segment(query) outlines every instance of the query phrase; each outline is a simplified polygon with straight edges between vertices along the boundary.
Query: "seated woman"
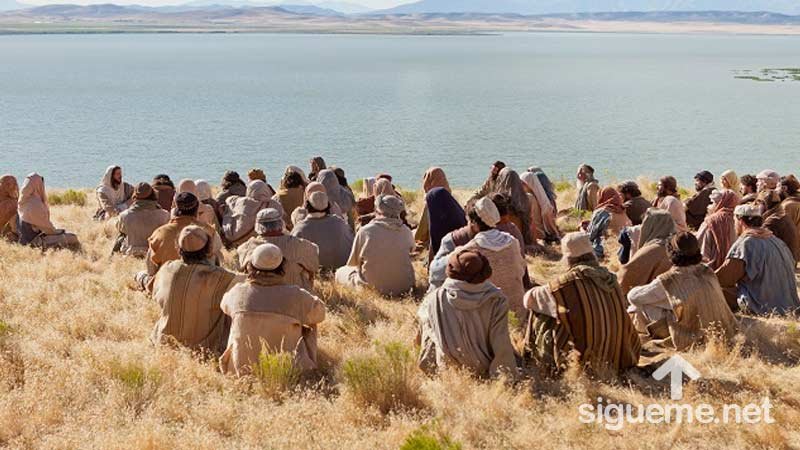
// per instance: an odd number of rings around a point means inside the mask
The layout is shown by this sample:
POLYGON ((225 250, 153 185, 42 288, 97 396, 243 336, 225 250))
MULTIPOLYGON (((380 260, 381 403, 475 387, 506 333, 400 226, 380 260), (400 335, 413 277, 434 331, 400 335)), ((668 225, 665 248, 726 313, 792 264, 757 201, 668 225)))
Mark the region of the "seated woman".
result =
POLYGON ((713 191, 710 196, 711 203, 708 213, 699 229, 697 237, 699 241, 704 259, 714 271, 723 264, 732 245, 737 237, 733 212, 739 201, 739 197, 734 191, 727 189, 713 191))
POLYGON ((282 179, 278 191, 273 198, 281 204, 284 212, 283 221, 286 227, 290 232, 294 225, 291 215, 295 209, 302 207, 304 202, 305 187, 309 184, 302 170, 294 166, 288 166, 285 171, 282 179))
POLYGON ((627 294, 634 287, 648 284, 659 275, 667 271, 672 266, 666 251, 667 242, 676 231, 674 221, 668 211, 652 208, 645 214, 637 244, 638 249, 628 263, 621 267, 617 275, 624 294, 627 294))
MULTIPOLYGON (((402 200, 402 196, 397 192, 391 182, 385 178, 377 178, 373 186, 370 196, 363 198, 356 203, 356 212, 358 216, 358 222, 360 226, 364 226, 370 223, 375 217, 375 202, 377 197, 384 195, 392 195, 402 200), (370 206, 366 206, 369 202, 370 206)), ((403 224, 410 227, 406 221, 406 211, 405 207, 399 216, 403 224)))
POLYGON ((50 219, 50 212, 43 178, 37 173, 33 173, 27 176, 22 186, 18 207, 18 222, 19 244, 28 245, 44 249, 57 248, 65 248, 73 250, 80 250, 80 245, 77 236, 62 229, 55 228, 50 219))
POLYGON ((6 239, 16 243, 19 239, 17 232, 17 206, 19 194, 19 190, 17 181, 15 177, 11 175, 3 175, 0 179, 0 239, 6 239))
POLYGON ((605 254, 604 245, 604 240, 607 234, 617 236, 624 227, 632 225, 626 213, 621 196, 617 190, 611 187, 606 187, 601 191, 597 205, 593 213, 587 229, 597 258, 603 258, 605 254))
MULTIPOLYGON (((423 191, 425 195, 432 190, 436 188, 442 188, 450 192, 449 182, 443 170, 439 167, 432 167, 427 170, 423 176, 423 191)), ((429 214, 427 204, 425 204, 419 220, 418 225, 415 231, 415 240, 418 245, 427 247, 430 242, 430 229, 429 214)))
POLYGON ((106 171, 100 183, 96 189, 96 193, 99 207, 94 216, 94 220, 105 220, 118 215, 130 205, 134 190, 133 186, 123 181, 122 176, 122 169, 118 166, 109 166, 106 171))
POLYGON ((723 292, 714 271, 704 264, 700 244, 692 233, 682 232, 673 236, 668 245, 668 251, 673 267, 648 284, 634 288, 630 291, 627 297, 630 304, 628 311, 637 330, 641 333, 650 335, 652 339, 670 339, 664 343, 680 351, 705 343, 708 331, 721 332, 723 338, 730 339, 736 334, 737 323, 725 300, 723 292))
POLYGON ((400 198, 392 195, 378 195, 375 201, 375 218, 367 225, 359 229, 356 235, 347 265, 338 269, 335 277, 337 283, 354 287, 368 286, 387 296, 398 296, 409 292, 414 287, 415 275, 411 257, 415 244, 412 233, 399 217, 406 207, 400 198))

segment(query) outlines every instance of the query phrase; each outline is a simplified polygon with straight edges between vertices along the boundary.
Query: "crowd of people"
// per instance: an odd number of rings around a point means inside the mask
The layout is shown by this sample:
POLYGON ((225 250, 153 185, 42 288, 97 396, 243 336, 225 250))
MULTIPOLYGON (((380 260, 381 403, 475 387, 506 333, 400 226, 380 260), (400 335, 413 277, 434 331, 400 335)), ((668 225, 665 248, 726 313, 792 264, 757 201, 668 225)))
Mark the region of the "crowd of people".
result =
MULTIPOLYGON (((556 188, 538 166, 519 173, 498 160, 492 165, 486 183, 463 205, 453 196, 446 174, 437 166, 423 174, 424 205, 415 224, 389 173, 363 179, 363 192, 356 196, 343 171, 318 157, 311 159, 309 175, 297 166, 287 167, 276 191, 267 181, 264 170, 250 169, 245 180, 234 170, 224 173, 216 196, 209 181, 184 179, 175 185, 167 174, 133 185, 124 181, 121 167, 109 166, 96 190, 98 207, 93 217, 115 231, 112 253, 143 260, 141 271, 132 275, 136 286, 157 302, 162 313, 153 330, 152 341, 218 355, 222 372, 240 375, 249 373, 262 352, 291 351, 299 368, 313 371, 317 365, 317 325, 325 319, 326 305, 316 294, 316 282, 321 276, 352 289, 369 289, 388 298, 406 297, 419 284, 413 262, 419 257, 427 268, 427 291, 418 309, 419 368, 431 373, 444 366, 462 366, 483 377, 503 373, 515 378, 523 364, 535 364, 557 375, 574 355, 592 373, 617 375, 638 364, 644 343, 679 352, 705 343, 712 331, 726 339, 737 333, 737 315, 796 315, 800 309, 795 271, 800 255, 800 181, 767 169, 754 176, 723 172, 718 187, 711 172, 704 170, 695 175, 694 193, 683 201, 675 177, 660 178, 655 199, 647 200, 636 181, 603 187, 591 166, 581 164, 576 175, 576 201, 567 213, 558 210, 556 188), (538 257, 545 246, 560 245, 565 269, 551 280, 534 280, 525 257, 538 257), (556 218, 576 213, 585 218, 578 231, 562 234, 556 218), (618 241, 620 269, 614 274, 607 267, 609 241, 618 241), (525 338, 512 343, 512 333, 525 338)), ((13 175, 0 177, 0 232, 5 239, 40 248, 81 248, 77 236, 53 225, 42 175, 28 174, 20 189, 13 175)))

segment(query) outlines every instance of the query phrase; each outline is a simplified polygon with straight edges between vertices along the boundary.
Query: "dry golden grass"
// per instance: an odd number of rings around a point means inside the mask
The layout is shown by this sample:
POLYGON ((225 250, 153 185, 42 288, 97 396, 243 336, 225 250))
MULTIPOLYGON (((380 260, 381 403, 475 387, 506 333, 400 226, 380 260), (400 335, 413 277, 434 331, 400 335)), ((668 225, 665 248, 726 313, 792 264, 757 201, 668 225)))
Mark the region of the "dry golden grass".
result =
MULTIPOLYGON (((0 448, 130 448, 153 449, 258 448, 345 449, 422 448, 527 448, 540 445, 556 448, 698 448, 800 448, 800 371, 793 356, 800 355, 800 333, 796 324, 778 319, 750 321, 734 349, 717 344, 684 355, 702 372, 704 380, 686 385, 686 401, 711 404, 760 402, 766 396, 772 398, 774 425, 630 425, 616 432, 578 422, 578 405, 595 402, 598 395, 623 403, 669 402, 668 387, 637 371, 613 384, 595 382, 572 370, 560 381, 548 381, 535 376, 512 387, 500 381, 483 382, 451 369, 435 378, 424 377, 402 354, 394 358, 395 372, 376 381, 353 382, 346 371, 370 361, 387 363, 386 345, 412 352, 416 329, 414 314, 426 282, 420 281, 414 297, 390 301, 374 294, 343 289, 323 280, 317 290, 329 307, 329 317, 320 327, 321 372, 279 396, 264 390, 256 378, 236 379, 219 374, 214 360, 204 360, 180 349, 154 347, 147 339, 159 312, 152 301, 128 287, 133 273, 143 266, 139 260, 108 256, 110 244, 102 225, 91 221, 92 206, 53 206, 53 222, 79 234, 84 253, 47 252, 0 242, 0 448)), ((550 249, 544 257, 529 260, 533 278, 540 280, 560 270, 557 251, 550 249)), ((565 203, 575 194, 564 193, 565 203)))

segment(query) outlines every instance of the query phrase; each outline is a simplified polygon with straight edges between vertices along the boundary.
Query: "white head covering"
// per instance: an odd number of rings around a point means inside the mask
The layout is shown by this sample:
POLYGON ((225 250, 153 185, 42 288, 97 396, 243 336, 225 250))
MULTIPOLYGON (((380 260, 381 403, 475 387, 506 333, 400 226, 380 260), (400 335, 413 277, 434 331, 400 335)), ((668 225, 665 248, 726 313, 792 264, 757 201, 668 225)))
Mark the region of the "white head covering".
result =
POLYGON ((55 233, 55 228, 50 220, 50 213, 44 183, 44 179, 37 173, 31 173, 26 178, 20 190, 20 195, 18 203, 18 213, 21 220, 33 226, 37 229, 47 234, 51 234, 55 233))
POLYGON ((495 227, 501 218, 498 210, 493 201, 487 197, 483 197, 475 203, 474 208, 483 223, 491 227, 495 227))
POLYGON ((209 200, 212 196, 212 189, 210 184, 206 180, 200 179, 195 181, 196 191, 197 196, 200 201, 209 200))
POLYGON ((565 235, 562 239, 562 253, 565 258, 576 258, 593 252, 593 249, 590 240, 589 234, 585 232, 573 232, 565 235))
POLYGON ((257 270, 269 271, 273 270, 280 266, 283 260, 283 255, 280 248, 272 244, 266 244, 258 245, 252 253, 250 257, 250 262, 257 270))
POLYGON ((252 181, 247 185, 247 189, 246 196, 253 199, 260 201, 261 203, 265 203, 269 201, 273 194, 271 192, 268 185, 263 181, 258 179, 252 181))
POLYGON ((113 187, 112 180, 114 169, 120 166, 111 165, 107 167, 103 177, 97 190, 101 192, 115 205, 116 205, 125 201, 125 194, 124 183, 121 182, 120 185, 115 188, 113 187))
POLYGON ((399 219, 405 208, 404 202, 399 198, 393 195, 378 195, 375 200, 375 210, 382 216, 386 218, 399 219))
POLYGON ((780 175, 776 171, 772 170, 764 170, 756 176, 757 180, 761 180, 765 182, 767 189, 776 189, 780 181, 780 175))
POLYGON ((546 192, 541 183, 538 176, 532 171, 522 173, 520 177, 523 183, 525 183, 532 192, 541 211, 545 214, 550 213, 553 208, 553 206, 549 199, 546 192))
POLYGON ((761 207, 757 205, 751 204, 745 204, 736 206, 734 213, 735 216, 740 218, 745 217, 761 217, 762 213, 761 207))
POLYGON ((324 192, 315 192, 310 195, 308 202, 315 210, 322 211, 329 207, 329 202, 328 195, 324 192))

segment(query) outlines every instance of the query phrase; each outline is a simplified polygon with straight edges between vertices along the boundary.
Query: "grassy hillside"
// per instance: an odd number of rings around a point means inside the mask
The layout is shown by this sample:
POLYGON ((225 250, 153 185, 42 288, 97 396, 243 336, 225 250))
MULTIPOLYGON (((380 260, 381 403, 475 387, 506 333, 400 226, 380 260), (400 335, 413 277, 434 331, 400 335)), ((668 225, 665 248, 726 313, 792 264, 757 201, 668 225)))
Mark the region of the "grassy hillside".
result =
MULTIPOLYGON (((675 425, 630 425, 617 432, 577 421, 579 404, 596 403, 598 395, 622 403, 669 403, 669 385, 652 380, 646 371, 634 371, 619 381, 600 384, 571 369, 561 381, 548 381, 529 371, 530 378, 512 387, 500 381, 482 382, 451 369, 432 379, 415 370, 415 312, 425 286, 422 264, 418 263, 419 285, 415 297, 392 302, 372 293, 346 290, 322 280, 317 291, 328 305, 329 317, 320 327, 321 371, 317 376, 299 381, 280 358, 264 362, 262 376, 239 380, 219 374, 215 360, 200 358, 180 349, 153 346, 148 339, 159 312, 153 301, 129 288, 132 274, 143 266, 139 260, 108 256, 111 243, 101 224, 90 221, 94 206, 91 200, 84 206, 69 205, 53 206, 53 222, 79 234, 84 253, 47 252, 0 242, 0 448, 89 448, 186 449, 246 448, 345 449, 529 448, 541 445, 556 448, 697 448, 800 448, 800 376, 796 356, 800 355, 800 334, 796 324, 777 319, 749 322, 733 349, 717 343, 684 355, 702 373, 703 379, 685 386, 685 400, 694 403, 760 403, 767 395, 774 404, 772 425, 732 425, 687 423, 675 425)), ((529 260, 533 278, 541 281, 561 268, 556 249, 550 249, 546 256, 529 260)), ((575 192, 561 192, 563 206, 569 204, 575 192)), ((575 227, 574 220, 562 219, 563 225, 575 227)), ((412 205, 416 212, 421 204, 419 198, 412 205)))

